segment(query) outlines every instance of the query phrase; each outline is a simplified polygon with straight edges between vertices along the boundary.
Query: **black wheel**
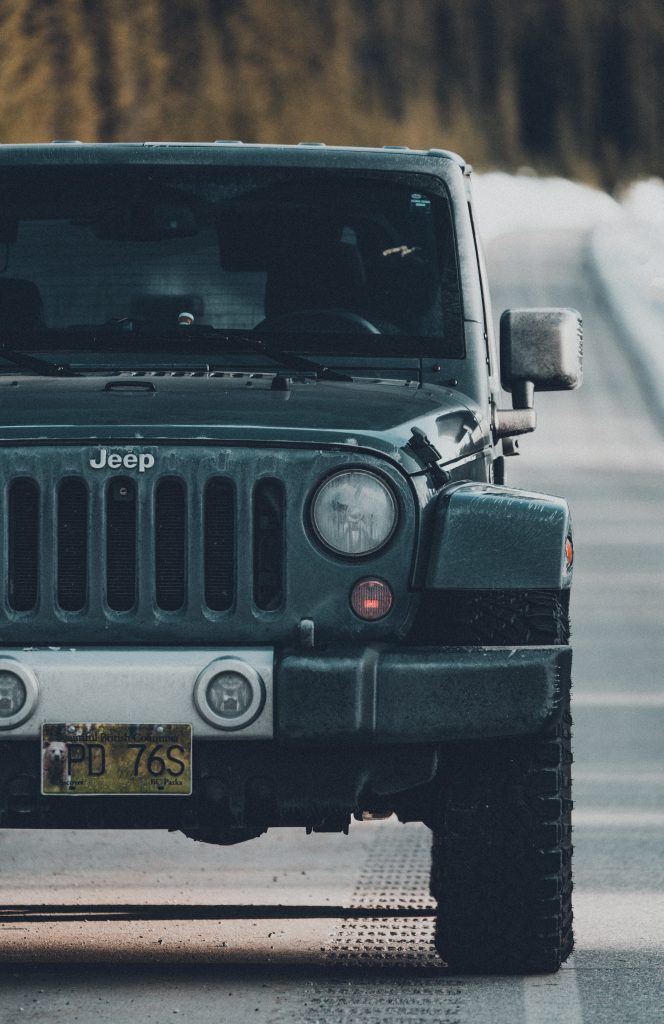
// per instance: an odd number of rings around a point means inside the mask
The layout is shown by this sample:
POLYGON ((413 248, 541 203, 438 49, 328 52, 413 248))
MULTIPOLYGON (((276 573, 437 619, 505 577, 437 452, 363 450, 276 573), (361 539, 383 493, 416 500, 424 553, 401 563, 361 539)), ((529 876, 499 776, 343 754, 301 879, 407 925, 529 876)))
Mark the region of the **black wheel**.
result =
MULTIPOLYGON (((468 744, 447 748, 442 757, 437 808, 432 820, 433 831, 431 889, 438 902, 435 947, 452 971, 483 973, 539 973, 556 971, 572 951, 571 860, 571 715, 567 696, 558 726, 541 736, 468 744)), ((490 597, 481 615, 477 608, 473 629, 483 637, 474 641, 494 645, 510 644, 567 643, 569 635, 566 602, 550 600, 547 626, 541 601, 525 600, 527 594, 501 594, 492 608, 490 597)))

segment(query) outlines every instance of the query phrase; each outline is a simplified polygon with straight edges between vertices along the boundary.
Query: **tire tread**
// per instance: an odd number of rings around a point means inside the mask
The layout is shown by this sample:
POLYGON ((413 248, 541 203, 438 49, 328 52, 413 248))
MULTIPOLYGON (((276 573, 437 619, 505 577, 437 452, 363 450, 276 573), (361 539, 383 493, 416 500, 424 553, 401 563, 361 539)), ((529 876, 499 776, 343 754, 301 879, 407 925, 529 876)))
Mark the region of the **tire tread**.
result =
MULTIPOLYGON (((442 957, 456 973, 546 973, 556 971, 572 952, 571 733, 571 717, 567 703, 557 728, 540 736, 461 745, 445 749, 440 774, 438 815, 433 819, 431 890, 438 903, 435 944, 442 957)), ((570 635, 566 602, 548 601, 548 625, 540 602, 519 601, 524 595, 512 594, 478 610, 474 622, 482 644, 567 642, 570 635)))

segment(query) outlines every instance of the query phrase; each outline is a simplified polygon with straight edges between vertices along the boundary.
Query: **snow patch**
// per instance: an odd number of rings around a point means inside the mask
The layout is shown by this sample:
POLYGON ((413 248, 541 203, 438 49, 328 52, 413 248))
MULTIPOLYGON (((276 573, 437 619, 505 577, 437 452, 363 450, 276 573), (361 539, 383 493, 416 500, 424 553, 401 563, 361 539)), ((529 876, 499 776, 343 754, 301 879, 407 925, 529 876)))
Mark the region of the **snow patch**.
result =
POLYGON ((633 219, 658 228, 664 230, 664 181, 658 178, 652 178, 636 182, 625 191, 622 197, 622 207, 626 214, 633 219))
POLYGON ((477 227, 485 244, 506 233, 530 230, 567 229, 588 232, 588 253, 596 282, 603 294, 607 310, 619 331, 653 409, 658 411, 664 425, 664 180, 653 178, 635 182, 625 190, 619 202, 607 194, 586 185, 555 177, 541 178, 529 172, 515 175, 494 172, 473 176, 477 227))
POLYGON ((473 175, 473 193, 480 235, 485 243, 505 233, 527 229, 581 229, 618 218, 621 213, 621 205, 607 194, 583 184, 560 178, 542 178, 529 174, 510 175, 502 172, 473 175))

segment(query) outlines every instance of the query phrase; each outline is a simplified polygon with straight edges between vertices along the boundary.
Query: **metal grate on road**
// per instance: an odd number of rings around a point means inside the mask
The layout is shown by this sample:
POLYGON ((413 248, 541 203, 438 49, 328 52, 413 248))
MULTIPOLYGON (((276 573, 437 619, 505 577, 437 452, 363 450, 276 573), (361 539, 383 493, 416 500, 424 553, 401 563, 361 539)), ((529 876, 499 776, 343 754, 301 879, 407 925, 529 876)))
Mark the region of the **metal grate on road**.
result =
POLYGON ((400 916, 352 919, 343 921, 334 937, 327 959, 328 963, 345 967, 385 966, 391 968, 422 968, 438 970, 444 967, 433 946, 435 904, 429 893, 431 833, 426 827, 398 826, 387 824, 370 826, 377 831, 356 887, 352 902, 353 908, 389 910, 400 910, 400 916), (408 909, 420 911, 430 909, 431 917, 415 917, 401 916, 408 909))
POLYGON ((448 981, 445 966, 436 953, 433 944, 435 904, 429 894, 431 832, 422 825, 398 826, 391 822, 371 825, 369 847, 351 902, 352 909, 395 911, 394 916, 349 918, 341 922, 324 953, 326 976, 309 981, 301 998, 286 1000, 269 1019, 269 1024, 298 1024, 301 1020, 318 1024, 389 1024, 429 1024, 433 1021, 457 1023, 464 990, 456 979, 448 981), (408 911, 414 912, 420 916, 408 917, 408 911), (432 915, 422 916, 429 909, 432 915))

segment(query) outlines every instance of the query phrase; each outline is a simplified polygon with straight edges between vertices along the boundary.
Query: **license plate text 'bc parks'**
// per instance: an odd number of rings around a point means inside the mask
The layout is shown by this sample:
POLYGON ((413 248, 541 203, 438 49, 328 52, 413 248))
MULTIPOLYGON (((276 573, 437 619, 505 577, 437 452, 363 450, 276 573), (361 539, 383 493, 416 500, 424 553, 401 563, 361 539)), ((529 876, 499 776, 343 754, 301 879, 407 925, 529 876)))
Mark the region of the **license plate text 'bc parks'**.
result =
POLYGON ((166 795, 189 796, 192 791, 191 752, 192 748, 192 726, 182 724, 174 725, 85 723, 43 724, 42 729, 42 794, 47 795, 166 795))

